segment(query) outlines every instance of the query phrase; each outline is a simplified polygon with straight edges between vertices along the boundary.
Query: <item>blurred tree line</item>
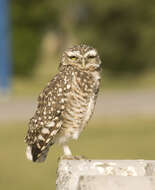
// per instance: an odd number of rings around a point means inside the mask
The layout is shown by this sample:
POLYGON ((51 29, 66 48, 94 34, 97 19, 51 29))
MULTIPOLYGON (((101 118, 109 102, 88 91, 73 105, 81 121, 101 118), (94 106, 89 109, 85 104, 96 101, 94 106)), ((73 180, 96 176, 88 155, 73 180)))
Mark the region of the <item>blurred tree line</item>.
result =
POLYGON ((30 75, 32 74, 37 63, 37 59, 40 47, 41 40, 46 31, 50 30, 55 31, 56 34, 62 38, 62 47, 64 47, 64 42, 70 38, 75 37, 79 43, 86 43, 96 47, 99 51, 101 58, 104 62, 103 66, 105 70, 112 74, 123 75, 127 73, 136 74, 151 68, 155 68, 154 60, 155 61, 154 51, 155 49, 155 1, 151 0, 147 1, 143 0, 110 0, 106 1, 98 0, 73 1, 69 0, 59 0, 55 1, 47 0, 13 0, 11 3, 13 30, 13 39, 14 71, 16 75, 30 75))

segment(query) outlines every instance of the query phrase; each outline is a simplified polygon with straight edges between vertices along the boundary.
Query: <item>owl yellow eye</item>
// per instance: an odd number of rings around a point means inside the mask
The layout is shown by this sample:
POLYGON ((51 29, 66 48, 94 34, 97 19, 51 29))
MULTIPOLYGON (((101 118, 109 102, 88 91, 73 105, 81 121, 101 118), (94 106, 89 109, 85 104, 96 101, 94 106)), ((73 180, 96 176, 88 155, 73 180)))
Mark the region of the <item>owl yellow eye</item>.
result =
POLYGON ((78 58, 75 56, 71 56, 70 59, 75 60, 78 58))

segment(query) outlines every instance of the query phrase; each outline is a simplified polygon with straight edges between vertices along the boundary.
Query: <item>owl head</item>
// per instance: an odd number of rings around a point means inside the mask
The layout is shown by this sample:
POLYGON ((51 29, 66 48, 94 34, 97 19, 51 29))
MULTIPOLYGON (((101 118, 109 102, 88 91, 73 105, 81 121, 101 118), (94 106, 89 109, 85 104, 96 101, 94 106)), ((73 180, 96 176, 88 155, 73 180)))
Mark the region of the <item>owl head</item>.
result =
POLYGON ((85 45, 78 45, 68 49, 63 53, 61 62, 60 67, 70 66, 74 66, 72 67, 82 70, 94 71, 100 69, 101 63, 101 61, 99 56, 97 50, 92 47, 85 45))

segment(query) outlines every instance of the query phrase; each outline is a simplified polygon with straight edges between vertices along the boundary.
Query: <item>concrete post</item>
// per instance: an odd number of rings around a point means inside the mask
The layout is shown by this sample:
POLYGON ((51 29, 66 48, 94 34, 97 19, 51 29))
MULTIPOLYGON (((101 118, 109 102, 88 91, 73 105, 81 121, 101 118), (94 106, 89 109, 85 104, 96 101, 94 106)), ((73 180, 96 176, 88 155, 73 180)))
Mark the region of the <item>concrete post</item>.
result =
POLYGON ((144 190, 155 190, 155 161, 135 160, 60 160, 57 173, 57 190, 103 190, 101 189, 110 190, 139 190, 137 189, 144 190))

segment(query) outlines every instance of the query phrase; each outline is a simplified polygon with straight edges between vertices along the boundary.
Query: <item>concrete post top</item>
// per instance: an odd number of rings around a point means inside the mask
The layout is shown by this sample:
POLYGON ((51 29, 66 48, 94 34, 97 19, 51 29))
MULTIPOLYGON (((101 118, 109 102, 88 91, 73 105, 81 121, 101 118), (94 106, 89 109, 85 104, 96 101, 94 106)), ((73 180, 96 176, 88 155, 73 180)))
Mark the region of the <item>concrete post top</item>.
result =
MULTIPOLYGON (((57 173, 58 177, 57 178, 57 190, 76 190, 80 189, 79 186, 81 183, 83 187, 83 185, 87 180, 89 188, 91 189, 89 185, 94 179, 94 183, 97 183, 97 178, 98 179, 103 182, 103 178, 108 177, 111 179, 111 183, 113 179, 117 177, 118 179, 113 181, 117 181, 122 179, 122 177, 138 177, 142 177, 147 179, 148 180, 152 180, 152 178, 147 178, 152 176, 154 180, 155 178, 155 161, 151 160, 90 160, 82 159, 80 160, 60 160, 57 173)), ((105 180, 106 183, 109 180, 105 180)), ((145 182, 144 178, 142 181, 145 182)), ((139 182, 138 178, 136 178, 137 180, 139 182)), ((101 183, 99 182, 98 182, 99 185, 101 183)), ((132 184, 131 182, 128 183, 132 184)))

